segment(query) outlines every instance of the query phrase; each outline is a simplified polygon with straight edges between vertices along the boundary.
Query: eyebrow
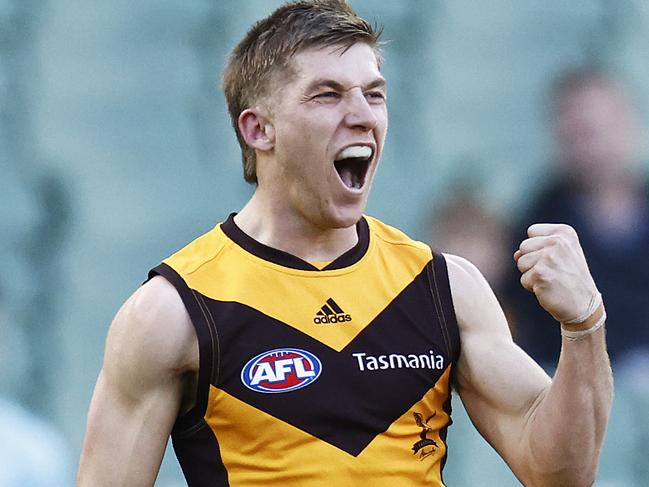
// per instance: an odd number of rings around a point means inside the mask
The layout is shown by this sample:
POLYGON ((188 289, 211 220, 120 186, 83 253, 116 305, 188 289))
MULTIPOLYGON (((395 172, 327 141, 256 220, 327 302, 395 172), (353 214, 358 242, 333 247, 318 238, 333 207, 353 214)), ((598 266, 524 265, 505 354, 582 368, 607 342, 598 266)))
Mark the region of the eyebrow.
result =
MULTIPOLYGON (((344 85, 339 82, 332 79, 326 79, 324 78, 315 80, 308 85, 306 89, 307 93, 318 88, 327 87, 334 89, 334 90, 343 92, 348 90, 344 85)), ((385 88, 387 84, 385 79, 381 77, 375 79, 366 85, 362 86, 362 90, 366 90, 378 88, 385 88)))

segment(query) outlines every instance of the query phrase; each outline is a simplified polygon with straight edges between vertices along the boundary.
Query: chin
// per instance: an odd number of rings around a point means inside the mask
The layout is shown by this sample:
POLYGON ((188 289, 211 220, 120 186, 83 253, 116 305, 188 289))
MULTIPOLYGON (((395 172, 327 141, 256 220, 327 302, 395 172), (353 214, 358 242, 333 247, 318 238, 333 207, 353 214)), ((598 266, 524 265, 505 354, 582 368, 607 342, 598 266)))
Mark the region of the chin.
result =
POLYGON ((364 210, 364 205, 353 208, 337 208, 325 215, 324 222, 326 227, 329 228, 339 229, 353 227, 362 218, 364 210))

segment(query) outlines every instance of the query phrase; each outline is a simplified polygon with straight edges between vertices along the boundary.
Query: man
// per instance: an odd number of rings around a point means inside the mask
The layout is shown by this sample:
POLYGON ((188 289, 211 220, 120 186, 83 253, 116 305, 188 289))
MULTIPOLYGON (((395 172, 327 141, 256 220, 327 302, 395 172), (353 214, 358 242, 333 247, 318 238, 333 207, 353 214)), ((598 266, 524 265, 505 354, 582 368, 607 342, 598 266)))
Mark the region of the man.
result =
POLYGON ((170 433, 189 486, 443 485, 442 469, 446 455, 446 429, 450 422, 450 372, 475 425, 527 485, 590 485, 594 479, 611 400, 611 377, 604 339, 604 310, 573 231, 564 226, 535 225, 515 255, 525 287, 534 291, 544 307, 564 325, 564 351, 554 381, 512 342, 503 314, 482 275, 464 259, 432 253, 428 247, 363 214, 387 130, 386 83, 379 70, 378 34, 342 0, 290 2, 254 26, 233 52, 226 69, 224 87, 234 125, 243 150, 245 179, 256 183, 255 193, 242 210, 152 270, 151 277, 120 309, 109 332, 104 363, 92 402, 78 480, 80 486, 152 486, 170 433))
MULTIPOLYGON (((551 177, 543 186, 523 217, 519 229, 535 221, 564 222, 577 230, 592 273, 606 299, 608 316, 616 322, 624 319, 624 330, 617 328, 607 333, 608 348, 613 365, 621 368, 649 350, 649 330, 646 325, 646 317, 649 312, 649 282, 649 193, 641 152, 641 118, 627 90, 608 73, 600 68, 588 66, 571 69, 561 74, 551 91, 552 127, 557 142, 551 177)), ((560 341, 556 335, 545 333, 552 319, 528 296, 521 292, 517 276, 512 272, 509 280, 507 297, 515 312, 521 346, 540 363, 554 365, 559 354, 560 341)))

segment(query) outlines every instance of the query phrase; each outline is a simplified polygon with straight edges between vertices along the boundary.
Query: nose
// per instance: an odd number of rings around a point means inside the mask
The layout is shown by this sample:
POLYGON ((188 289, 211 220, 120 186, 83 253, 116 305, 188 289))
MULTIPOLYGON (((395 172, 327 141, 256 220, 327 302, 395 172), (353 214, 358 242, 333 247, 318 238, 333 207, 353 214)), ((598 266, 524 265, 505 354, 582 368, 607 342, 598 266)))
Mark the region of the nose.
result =
POLYGON ((347 111, 345 118, 345 123, 350 127, 355 128, 359 128, 365 131, 373 130, 377 124, 377 117, 372 107, 368 101, 365 95, 360 88, 355 88, 348 92, 347 111))

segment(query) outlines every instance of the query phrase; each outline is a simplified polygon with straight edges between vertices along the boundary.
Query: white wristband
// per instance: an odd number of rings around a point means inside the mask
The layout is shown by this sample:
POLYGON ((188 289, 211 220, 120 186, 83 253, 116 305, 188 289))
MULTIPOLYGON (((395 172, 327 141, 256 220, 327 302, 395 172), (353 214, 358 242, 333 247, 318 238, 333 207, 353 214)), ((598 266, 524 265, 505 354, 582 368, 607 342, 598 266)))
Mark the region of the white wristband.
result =
MULTIPOLYGON (((592 334, 602 327, 606 320, 606 314, 605 309, 599 319, 593 326, 587 329, 578 331, 574 331, 566 330, 561 324, 561 335, 571 341, 579 340, 587 336, 592 334)), ((601 295, 600 298, 601 301, 601 295)))
POLYGON ((602 303, 602 295, 597 291, 593 295, 585 312, 573 319, 561 322, 567 325, 576 324, 582 323, 587 320, 597 309, 602 303))

